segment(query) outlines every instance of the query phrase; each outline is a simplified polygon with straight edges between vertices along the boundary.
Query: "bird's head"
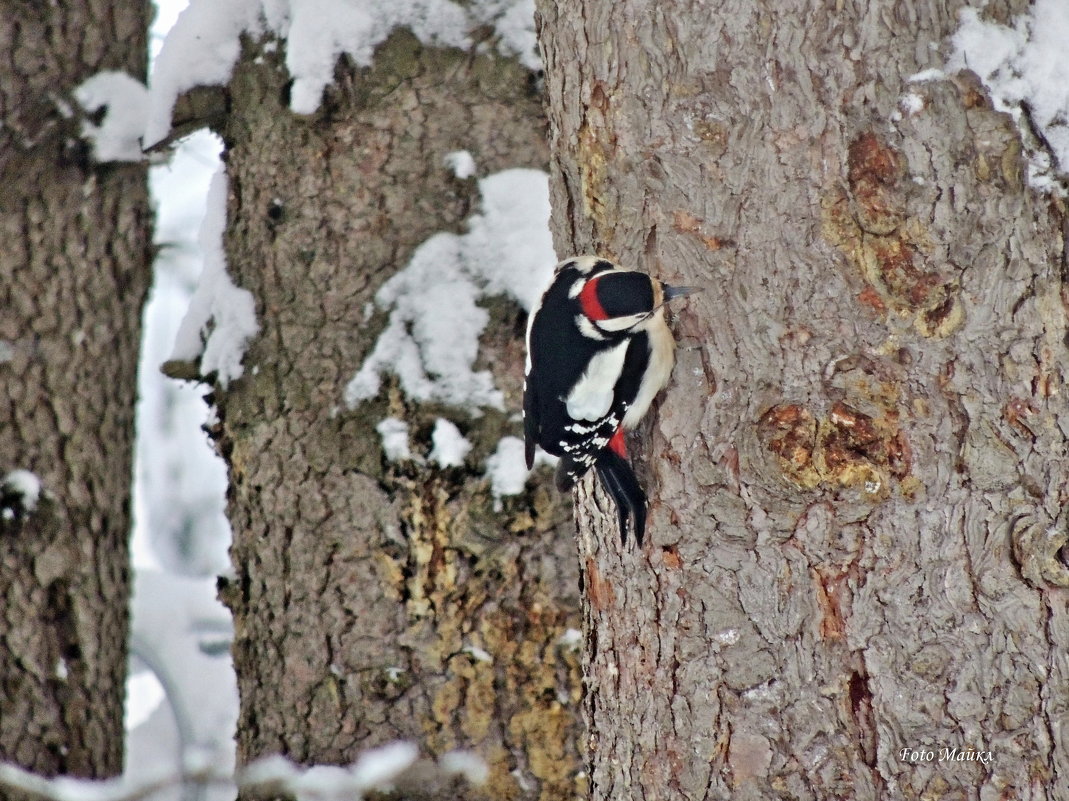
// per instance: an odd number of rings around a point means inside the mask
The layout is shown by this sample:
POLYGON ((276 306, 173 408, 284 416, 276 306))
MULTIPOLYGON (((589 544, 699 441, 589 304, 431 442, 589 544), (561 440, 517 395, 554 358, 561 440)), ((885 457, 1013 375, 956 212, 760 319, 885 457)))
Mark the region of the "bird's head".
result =
POLYGON ((699 290, 694 287, 673 287, 644 273, 626 270, 614 269, 598 273, 584 282, 578 292, 577 297, 582 313, 598 331, 609 335, 635 332, 641 329, 659 313, 664 305, 674 299, 687 296, 699 290))

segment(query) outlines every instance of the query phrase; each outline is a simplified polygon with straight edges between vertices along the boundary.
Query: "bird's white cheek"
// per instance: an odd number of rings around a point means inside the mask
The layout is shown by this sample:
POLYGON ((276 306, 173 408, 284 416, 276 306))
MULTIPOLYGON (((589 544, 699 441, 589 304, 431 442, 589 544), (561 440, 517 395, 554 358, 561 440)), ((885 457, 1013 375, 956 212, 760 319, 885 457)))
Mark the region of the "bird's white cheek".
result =
POLYGON ((597 327, 604 331, 616 333, 627 330, 636 326, 650 316, 648 313, 637 314, 619 317, 611 317, 607 319, 596 321, 597 327))
POLYGON ((583 314, 579 314, 574 318, 577 326, 581 333, 587 338, 599 341, 603 341, 608 338, 597 329, 593 323, 583 314))

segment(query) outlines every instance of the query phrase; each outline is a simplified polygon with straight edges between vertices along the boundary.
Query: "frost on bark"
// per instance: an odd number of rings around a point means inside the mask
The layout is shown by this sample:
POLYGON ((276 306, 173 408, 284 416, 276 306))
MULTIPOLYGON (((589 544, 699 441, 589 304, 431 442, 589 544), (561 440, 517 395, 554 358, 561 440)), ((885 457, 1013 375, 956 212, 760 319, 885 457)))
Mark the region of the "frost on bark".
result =
POLYGON ((459 180, 443 160, 447 152, 469 149, 482 176, 509 167, 544 167, 548 158, 539 97, 525 69, 498 57, 426 48, 407 32, 397 32, 380 47, 369 70, 341 64, 319 112, 306 119, 287 110, 287 75, 280 52, 249 46, 229 86, 231 109, 223 130, 229 183, 227 256, 234 282, 255 294, 261 331, 245 358, 245 376, 216 394, 220 422, 215 433, 230 467, 229 513, 235 537, 232 553, 236 574, 221 593, 236 616, 234 654, 241 698, 238 743, 240 762, 278 752, 302 763, 349 764, 363 749, 399 738, 413 740, 428 756, 470 747, 491 765, 485 797, 565 799, 581 790, 579 656, 563 633, 579 627, 578 580, 566 506, 541 485, 495 512, 482 464, 502 436, 520 432, 510 414, 520 407, 523 313, 513 302, 495 301, 480 358, 506 393, 506 413, 487 410, 481 417, 410 403, 394 385, 352 410, 344 407, 343 392, 386 322, 371 304, 376 290, 407 263, 416 247, 437 231, 460 231, 480 198, 474 179, 459 180), (426 455, 436 416, 454 419, 474 446, 463 469, 386 461, 375 425, 390 415, 408 422, 415 452, 426 455))
MULTIPOLYGON (((1063 204, 1025 186, 1021 134, 968 73, 914 84, 908 77, 943 63, 960 4, 895 2, 754 4, 595 2, 582 7, 539 1, 551 131, 553 231, 560 253, 596 251, 671 281, 706 287, 675 312, 681 354, 657 418, 635 442, 652 503, 648 546, 621 549, 611 513, 589 479, 580 490, 579 528, 589 679, 588 714, 594 798, 1067 798, 1069 708, 1067 524, 1066 281, 1063 204), (924 762, 902 749, 934 753, 924 762)), ((1027 4, 999 3, 987 9, 1007 21, 1027 4)))
POLYGON ((44 775, 109 776, 121 770, 123 747, 123 703, 126 660, 129 513, 136 369, 141 308, 150 276, 147 187, 143 165, 92 165, 78 136, 78 122, 61 113, 76 86, 100 70, 123 70, 144 78, 148 5, 138 2, 72 3, 46 8, 16 1, 0 4, 0 227, 0 480, 12 470, 29 470, 39 479, 43 493, 31 509, 9 484, 0 497, 0 758, 44 775))

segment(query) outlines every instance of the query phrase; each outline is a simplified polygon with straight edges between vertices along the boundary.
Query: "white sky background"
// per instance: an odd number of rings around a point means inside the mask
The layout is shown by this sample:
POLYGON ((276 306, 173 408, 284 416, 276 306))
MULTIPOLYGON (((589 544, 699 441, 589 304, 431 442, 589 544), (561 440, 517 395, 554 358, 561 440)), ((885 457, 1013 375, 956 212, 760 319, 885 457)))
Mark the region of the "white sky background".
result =
MULTIPOLYGON (((154 776, 180 758, 175 714, 143 663, 152 662, 174 698, 188 750, 232 766, 237 697, 225 642, 229 625, 227 612, 215 599, 215 575, 228 571, 229 530, 224 515, 225 470, 200 430, 209 412, 200 398, 205 389, 164 378, 157 368, 170 356, 203 267, 204 229, 222 231, 223 219, 204 220, 207 190, 217 169, 220 144, 214 136, 200 132, 180 145, 168 165, 152 168, 150 182, 158 207, 156 241, 162 246, 152 295, 146 309, 140 385, 133 555, 136 571, 133 646, 142 653, 130 682, 128 777, 154 776)), ((381 370, 402 370, 401 379, 429 397, 448 399, 472 414, 500 404, 495 388, 471 369, 471 360, 448 368, 480 391, 466 401, 434 380, 436 332, 418 333, 425 303, 415 289, 429 281, 440 309, 446 284, 457 301, 446 306, 470 309, 469 351, 480 333, 478 298, 505 293, 529 309, 554 260, 546 223, 548 208, 544 174, 524 169, 483 176, 469 154, 459 149, 449 155, 448 168, 478 179, 483 202, 464 235, 440 234, 427 241, 375 300, 378 306, 398 318, 378 343, 383 353, 408 354, 409 374, 399 357, 350 366, 354 378, 345 401, 354 405, 374 393, 381 370)), ((203 18, 169 43, 168 65, 154 96, 149 96, 148 129, 157 138, 166 132, 172 98, 205 75, 224 82, 235 54, 231 41, 244 25, 259 25, 291 40, 287 63, 295 78, 295 112, 314 111, 340 52, 350 52, 359 64, 368 61, 373 47, 396 24, 422 25, 421 39, 463 45, 467 32, 449 0, 214 0, 197 0, 203 18), (204 25, 213 30, 210 53, 205 50, 204 25)), ((1069 163, 1069 62, 1062 55, 1069 38, 1069 1, 1036 0, 1030 12, 1007 27, 984 22, 968 9, 948 48, 948 69, 973 68, 987 83, 999 107, 1018 117, 1021 100, 1027 100, 1062 169, 1069 163)), ((397 455, 454 468, 473 458, 459 427, 464 414, 438 421, 432 443, 410 443, 406 432, 385 426, 397 455)), ((533 32, 526 20, 530 0, 474 0, 471 13, 493 19, 505 49, 531 60, 533 32)), ((520 441, 507 437, 483 464, 496 497, 522 491, 526 477, 520 441)), ((159 0, 160 12, 152 31, 154 55, 187 0, 159 0)), ((1032 185, 1043 191, 1060 191, 1041 155, 1032 157, 1032 185)), ((223 346, 240 345, 250 329, 246 318, 244 335, 215 320, 223 346)), ((126 92, 132 103, 136 93, 109 79, 96 87, 101 93, 126 92)), ((123 131, 99 134, 107 145, 129 141, 130 122, 123 131)), ((906 99, 923 92, 923 83, 902 88, 906 99)), ((902 105, 908 113, 924 113, 922 102, 902 105)))
MULTIPOLYGON (((215 576, 228 570, 229 529, 224 513, 226 471, 201 430, 209 412, 202 398, 206 388, 167 379, 158 369, 174 347, 176 334, 201 270, 202 259, 197 242, 209 183, 219 163, 220 144, 215 136, 202 131, 181 144, 167 164, 150 169, 150 187, 157 208, 155 241, 162 248, 154 266, 154 285, 144 313, 139 393, 132 558, 136 572, 132 605, 131 672, 127 687, 127 729, 126 780, 134 785, 178 770, 187 759, 199 757, 214 761, 224 770, 233 768, 237 694, 229 651, 230 615, 216 598, 215 576)), ((186 4, 184 0, 162 0, 151 34, 151 52, 157 54, 164 34, 186 4)), ((230 788, 217 786, 203 794, 202 801, 234 798, 230 788)), ((184 797, 178 787, 156 796, 160 801, 184 797)))

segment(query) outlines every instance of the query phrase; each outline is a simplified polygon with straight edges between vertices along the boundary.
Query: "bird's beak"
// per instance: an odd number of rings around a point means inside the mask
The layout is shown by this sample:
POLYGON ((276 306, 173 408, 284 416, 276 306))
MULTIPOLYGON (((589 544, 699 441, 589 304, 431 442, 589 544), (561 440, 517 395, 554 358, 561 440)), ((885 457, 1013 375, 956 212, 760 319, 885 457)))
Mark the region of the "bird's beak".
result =
POLYGON ((703 290, 698 287, 689 287, 691 286, 676 287, 670 286, 666 284, 662 284, 664 300, 666 303, 676 298, 684 297, 703 290))

